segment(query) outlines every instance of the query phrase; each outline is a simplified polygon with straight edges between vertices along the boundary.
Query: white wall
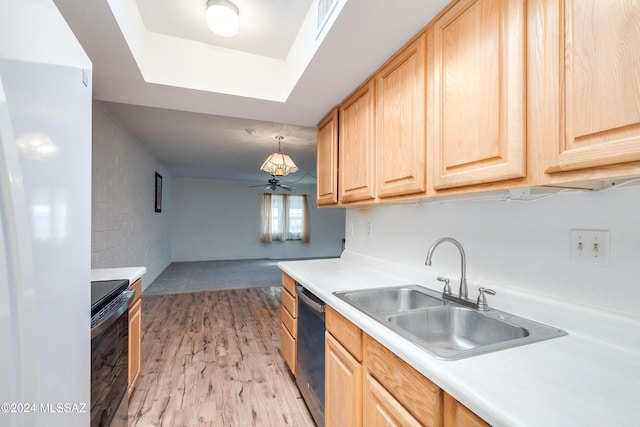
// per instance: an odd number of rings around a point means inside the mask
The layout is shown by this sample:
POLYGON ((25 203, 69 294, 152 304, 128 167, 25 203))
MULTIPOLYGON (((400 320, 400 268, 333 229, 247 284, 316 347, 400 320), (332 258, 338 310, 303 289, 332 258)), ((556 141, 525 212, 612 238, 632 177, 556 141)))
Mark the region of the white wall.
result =
POLYGON ((166 169, 131 135, 113 119, 99 102, 93 102, 92 210, 92 268, 102 268, 144 266, 148 269, 142 280, 145 288, 171 263, 171 220, 173 203, 172 178, 166 169), (163 204, 161 213, 154 212, 155 190, 155 171, 163 175, 163 204))
POLYGON ((320 210, 315 207, 315 186, 297 186, 296 194, 307 194, 309 199, 311 230, 311 243, 306 244, 298 242, 275 242, 267 244, 259 242, 261 196, 264 187, 248 188, 248 184, 207 180, 175 178, 174 185, 173 256, 173 261, 222 260, 267 258, 278 259, 324 257, 339 256, 342 250, 342 240, 344 236, 344 209, 324 209, 320 210))
MULTIPOLYGON (((445 242, 434 252, 433 267, 424 267, 427 250, 435 240, 444 236, 456 238, 465 247, 470 296, 476 297, 478 284, 503 286, 546 295, 558 299, 639 317, 640 281, 640 188, 629 186, 597 192, 577 191, 564 193, 532 202, 500 200, 431 202, 420 204, 366 208, 348 208, 346 217, 347 249, 418 268, 431 269, 451 278, 452 287, 456 293, 460 274, 460 258, 454 246, 445 242), (582 263, 569 260, 570 247, 569 229, 610 229, 610 259, 608 265, 582 263), (372 223, 372 237, 367 235, 367 223, 372 223), (353 222, 354 236, 348 235, 353 222)), ((434 283, 433 287, 440 289, 441 283, 434 283)))

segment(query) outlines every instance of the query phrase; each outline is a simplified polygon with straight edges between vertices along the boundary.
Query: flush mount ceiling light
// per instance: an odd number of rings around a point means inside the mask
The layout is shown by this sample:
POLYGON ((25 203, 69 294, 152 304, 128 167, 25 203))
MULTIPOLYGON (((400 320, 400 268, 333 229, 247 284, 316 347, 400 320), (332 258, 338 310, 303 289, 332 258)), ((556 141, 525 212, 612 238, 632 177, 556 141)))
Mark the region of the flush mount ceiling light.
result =
POLYGON ((297 172, 299 169, 293 161, 288 155, 281 153, 281 143, 284 138, 283 136, 278 136, 274 137, 278 140, 278 152, 270 155, 265 161, 260 168, 260 170, 275 176, 285 176, 291 173, 297 172))
POLYGON ((210 30, 219 35, 225 37, 233 37, 238 33, 239 23, 239 11, 236 5, 230 1, 226 0, 207 0, 207 23, 210 30))

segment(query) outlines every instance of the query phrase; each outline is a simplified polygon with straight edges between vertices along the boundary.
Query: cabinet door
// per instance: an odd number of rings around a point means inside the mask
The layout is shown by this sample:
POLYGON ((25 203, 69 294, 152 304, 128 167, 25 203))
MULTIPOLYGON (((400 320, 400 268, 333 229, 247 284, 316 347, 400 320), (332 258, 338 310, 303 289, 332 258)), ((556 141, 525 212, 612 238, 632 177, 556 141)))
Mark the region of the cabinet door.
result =
POLYGON ((338 200, 338 190, 337 186, 338 176, 338 110, 336 108, 318 124, 317 139, 317 206, 336 204, 338 200))
POLYGON ((433 127, 433 169, 434 188, 443 189, 526 177, 525 104, 525 14, 523 0, 461 0, 433 23, 433 94, 432 111, 428 112, 429 126, 433 127))
POLYGON ((339 201, 346 202, 374 199, 374 169, 375 165, 374 138, 374 80, 372 79, 361 87, 339 106, 339 142, 340 146, 339 155, 339 201))
POLYGON ((452 397, 446 393, 444 393, 444 427, 489 427, 489 425, 463 405, 458 402, 452 397))
POLYGON ((364 406, 364 425, 370 427, 418 427, 422 426, 391 394, 370 375, 366 375, 363 394, 364 406))
POLYGON ((426 192, 426 115, 425 83, 426 69, 426 34, 423 35, 406 47, 376 74, 376 137, 377 159, 377 193, 379 197, 385 197, 426 192))
POLYGON ((329 427, 334 426, 338 427, 347 426, 353 427, 362 426, 362 365, 330 334, 326 332, 325 365, 325 425, 329 427))
POLYGON ((559 1, 536 0, 531 2, 533 25, 532 50, 536 59, 543 58, 535 72, 546 79, 539 82, 542 92, 535 106, 542 117, 540 141, 545 147, 545 173, 551 173, 583 169, 640 160, 640 37, 640 1, 569 0, 559 1))
POLYGON ((131 396, 134 390, 141 368, 141 299, 138 299, 129 309, 129 334, 128 338, 129 342, 128 363, 128 378, 129 396, 131 396))
POLYGON ((364 334, 364 359, 368 374, 372 376, 408 411, 423 425, 434 427, 442 427, 442 390, 384 346, 366 334, 364 334))

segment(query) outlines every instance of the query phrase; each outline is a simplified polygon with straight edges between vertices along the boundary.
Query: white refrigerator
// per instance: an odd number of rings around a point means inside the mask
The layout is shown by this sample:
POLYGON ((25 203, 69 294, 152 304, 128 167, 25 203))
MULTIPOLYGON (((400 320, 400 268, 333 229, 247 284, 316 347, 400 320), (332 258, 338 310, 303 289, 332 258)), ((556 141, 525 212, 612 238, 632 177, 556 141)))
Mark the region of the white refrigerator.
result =
POLYGON ((90 372, 91 139, 91 64, 52 2, 48 0, 14 0, 0 3, 0 426, 89 426, 90 372))

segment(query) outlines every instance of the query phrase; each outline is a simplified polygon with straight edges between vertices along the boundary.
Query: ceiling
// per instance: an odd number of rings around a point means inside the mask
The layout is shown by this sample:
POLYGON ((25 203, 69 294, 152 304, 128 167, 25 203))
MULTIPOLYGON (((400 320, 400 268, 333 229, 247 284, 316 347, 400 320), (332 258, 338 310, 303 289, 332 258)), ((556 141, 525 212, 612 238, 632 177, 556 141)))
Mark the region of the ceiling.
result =
POLYGON ((234 4, 240 9, 241 27, 237 36, 230 38, 221 37, 210 31, 206 25, 205 0, 136 0, 145 28, 149 31, 246 52, 283 60, 287 57, 292 44, 309 9, 313 2, 312 0, 234 0, 234 4))
POLYGON ((323 26, 318 24, 318 0, 234 0, 240 11, 240 33, 230 40, 210 33, 206 26, 206 0, 54 0, 93 63, 93 84, 94 98, 176 176, 260 183, 270 177, 257 169, 268 155, 277 150, 276 135, 284 135, 282 151, 290 155, 299 166, 300 172, 287 176, 286 180, 309 184, 315 182, 315 124, 446 6, 448 0, 405 0, 399 3, 382 0, 334 0, 333 11, 323 26))

